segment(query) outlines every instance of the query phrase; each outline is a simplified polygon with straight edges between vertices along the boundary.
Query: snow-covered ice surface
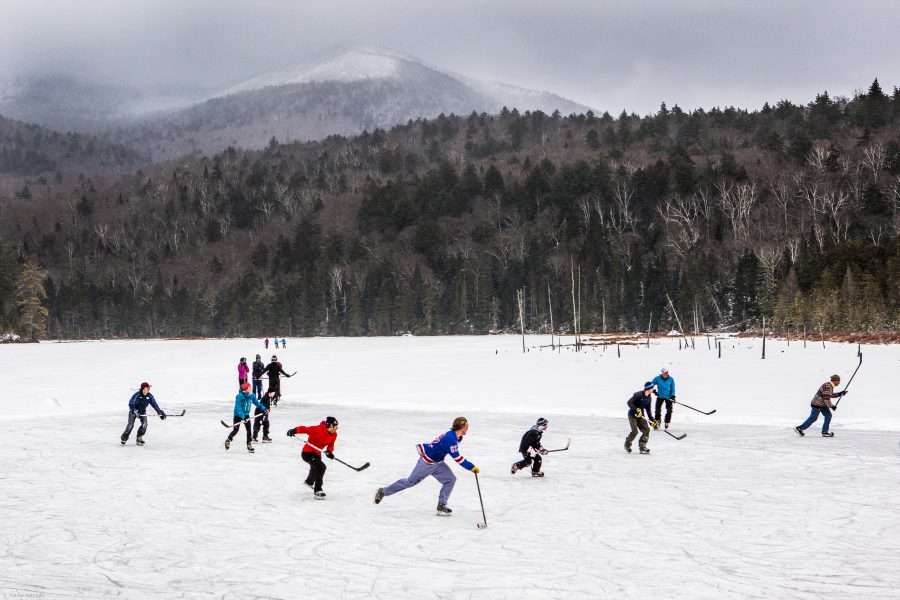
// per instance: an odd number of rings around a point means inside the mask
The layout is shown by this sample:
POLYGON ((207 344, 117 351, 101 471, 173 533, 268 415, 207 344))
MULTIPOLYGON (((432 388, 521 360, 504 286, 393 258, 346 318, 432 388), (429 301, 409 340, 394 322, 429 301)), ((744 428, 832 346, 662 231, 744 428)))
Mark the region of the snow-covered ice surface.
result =
MULTIPOLYGON (((592 349, 580 354, 534 349, 523 355, 518 337, 406 338, 373 339, 295 339, 277 353, 294 379, 284 380, 285 399, 272 415, 274 443, 248 456, 240 436, 227 453, 219 420, 230 417, 238 357, 270 356, 258 340, 103 342, 0 346, 0 363, 7 386, 0 420, 0 598, 898 598, 900 575, 893 566, 900 555, 900 518, 897 514, 899 416, 891 389, 900 353, 895 347, 863 346, 865 362, 833 421, 834 439, 822 439, 816 425, 801 439, 789 429, 807 416, 810 395, 834 371, 847 379, 856 363, 856 346, 769 342, 767 361, 759 360, 760 340, 728 340, 721 361, 700 337, 695 351, 677 351, 678 340, 656 340, 650 348, 592 349), (438 484, 431 480, 373 506, 374 489, 408 474, 416 460, 414 445, 444 431, 458 413, 468 416, 473 426, 460 448, 479 466, 489 528, 478 530, 481 514, 472 474, 451 465, 458 479, 451 501, 453 518, 434 517, 438 484), (679 399, 717 414, 707 417, 676 407, 673 430, 689 434, 682 442, 654 431, 650 457, 623 453, 625 399, 666 364, 676 379, 679 399), (328 413, 342 420, 336 455, 352 463, 372 462, 361 474, 329 461, 326 481, 327 501, 316 502, 302 482, 308 468, 299 459, 299 442, 283 436, 289 425, 316 423, 328 413), (146 378, 163 407, 188 409, 184 419, 151 420, 146 447, 118 446, 129 395, 146 378), (521 435, 539 415, 551 419, 544 443, 551 448, 572 439, 571 451, 547 456, 543 481, 508 473, 521 435)), ((548 342, 535 336, 529 346, 548 342)))

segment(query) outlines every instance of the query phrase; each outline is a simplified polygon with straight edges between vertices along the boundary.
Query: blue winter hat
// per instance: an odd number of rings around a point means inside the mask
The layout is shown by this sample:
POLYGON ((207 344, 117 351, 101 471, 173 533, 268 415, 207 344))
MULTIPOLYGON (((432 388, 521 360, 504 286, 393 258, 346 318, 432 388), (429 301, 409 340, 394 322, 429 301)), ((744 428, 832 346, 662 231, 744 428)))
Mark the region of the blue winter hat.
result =
POLYGON ((653 383, 648 381, 649 382, 645 382, 644 386, 644 390, 651 389, 655 386, 654 385, 653 383))

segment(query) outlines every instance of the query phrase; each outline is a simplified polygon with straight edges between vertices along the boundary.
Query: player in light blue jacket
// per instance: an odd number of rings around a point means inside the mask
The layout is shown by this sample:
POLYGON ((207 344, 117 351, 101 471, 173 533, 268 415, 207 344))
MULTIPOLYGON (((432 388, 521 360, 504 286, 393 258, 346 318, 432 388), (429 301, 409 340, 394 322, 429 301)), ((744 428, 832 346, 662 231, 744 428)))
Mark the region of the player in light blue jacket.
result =
POLYGON ((664 423, 665 428, 668 429, 671 419, 673 408, 673 404, 676 398, 675 393, 675 379, 671 377, 667 368, 663 367, 660 374, 653 379, 652 383, 656 386, 655 419, 656 424, 653 428, 658 428, 658 423, 662 422, 661 413, 662 404, 665 402, 666 412, 664 423))
POLYGON ((233 417, 233 427, 225 442, 225 450, 229 449, 232 441, 239 430, 242 422, 245 426, 246 430, 247 451, 251 453, 255 452, 252 443, 252 438, 250 414, 250 408, 251 404, 255 405, 264 415, 268 414, 268 410, 251 391, 251 385, 246 381, 241 384, 241 391, 236 395, 235 399, 233 417))
POLYGON ((458 445, 468 430, 468 420, 464 417, 457 417, 453 422, 451 429, 429 443, 421 443, 416 446, 420 457, 408 478, 398 480, 386 487, 377 489, 374 501, 378 505, 385 496, 389 496, 416 485, 429 475, 435 477, 442 485, 438 498, 437 515, 449 516, 453 511, 446 505, 457 478, 443 460, 448 454, 462 467, 477 474, 480 469, 459 453, 458 445))

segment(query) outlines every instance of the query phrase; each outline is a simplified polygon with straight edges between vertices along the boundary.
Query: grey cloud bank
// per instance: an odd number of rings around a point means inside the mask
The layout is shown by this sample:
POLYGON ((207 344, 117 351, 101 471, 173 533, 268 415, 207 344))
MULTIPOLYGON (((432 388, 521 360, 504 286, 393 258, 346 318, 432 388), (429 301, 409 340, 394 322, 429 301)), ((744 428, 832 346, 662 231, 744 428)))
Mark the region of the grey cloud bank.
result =
POLYGON ((0 0, 0 73, 5 77, 50 73, 133 86, 218 87, 294 65, 314 62, 340 48, 365 45, 398 49, 440 67, 482 79, 504 81, 528 87, 549 90, 605 111, 655 112, 661 100, 687 108, 732 105, 754 108, 782 97, 805 102, 824 88, 839 96, 865 86, 878 75, 886 86, 900 83, 898 71, 900 11, 895 1, 871 0, 853 4, 831 0, 757 3, 695 0, 683 2, 475 2, 467 0, 453 3, 388 1, 379 3, 344 0, 318 3, 268 0, 250 2, 223 0, 172 1, 52 0, 46 2, 0 0))

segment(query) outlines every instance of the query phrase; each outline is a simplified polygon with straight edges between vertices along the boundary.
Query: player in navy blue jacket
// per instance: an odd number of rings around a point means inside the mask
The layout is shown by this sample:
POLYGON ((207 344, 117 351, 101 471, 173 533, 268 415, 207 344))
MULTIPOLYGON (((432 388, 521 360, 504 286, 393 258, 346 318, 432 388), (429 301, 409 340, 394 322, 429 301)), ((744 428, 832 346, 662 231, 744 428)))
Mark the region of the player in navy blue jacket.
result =
POLYGON ((650 399, 655 385, 651 382, 646 382, 642 391, 635 392, 627 402, 629 408, 628 417, 631 430, 625 441, 624 447, 627 452, 631 453, 631 447, 639 429, 642 435, 639 440, 639 448, 641 454, 649 454, 649 450, 646 446, 649 439, 651 425, 656 423, 652 421, 649 425, 645 419, 651 419, 652 415, 650 399))
POLYGON ((453 422, 451 429, 429 443, 423 443, 416 445, 420 457, 408 478, 398 480, 386 487, 377 489, 374 500, 375 504, 379 504, 385 496, 389 496, 408 488, 416 485, 429 475, 435 477, 442 485, 439 495, 437 510, 438 515, 449 516, 453 511, 446 505, 457 478, 443 460, 448 454, 462 467, 477 474, 481 470, 459 453, 458 445, 468 430, 468 420, 464 417, 457 417, 453 422))
POLYGON ((140 386, 140 390, 132 395, 129 401, 129 416, 127 426, 120 438, 121 445, 125 445, 129 438, 136 419, 140 419, 141 424, 137 432, 136 444, 140 446, 144 445, 143 437, 147 429, 147 422, 146 411, 148 405, 152 406, 162 421, 166 418, 165 412, 161 410, 150 391, 150 384, 144 381, 140 386))

